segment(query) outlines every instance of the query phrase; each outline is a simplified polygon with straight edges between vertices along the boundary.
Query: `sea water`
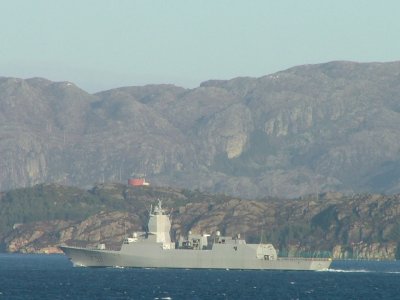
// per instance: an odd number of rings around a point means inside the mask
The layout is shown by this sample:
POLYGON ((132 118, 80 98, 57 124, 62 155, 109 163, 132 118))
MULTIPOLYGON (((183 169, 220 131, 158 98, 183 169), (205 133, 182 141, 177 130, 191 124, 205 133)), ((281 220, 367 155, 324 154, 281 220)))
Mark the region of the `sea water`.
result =
POLYGON ((400 299, 400 263, 393 261, 334 261, 329 271, 259 271, 213 270, 157 269, 107 268, 91 268, 73 267, 64 255, 32 255, 0 254, 0 299, 400 299))

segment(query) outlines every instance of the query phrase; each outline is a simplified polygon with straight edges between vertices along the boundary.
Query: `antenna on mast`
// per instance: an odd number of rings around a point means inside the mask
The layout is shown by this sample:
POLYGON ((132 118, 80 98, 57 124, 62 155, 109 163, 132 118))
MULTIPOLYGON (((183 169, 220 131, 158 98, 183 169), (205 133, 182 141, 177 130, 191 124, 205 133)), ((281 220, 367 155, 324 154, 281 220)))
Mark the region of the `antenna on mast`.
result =
POLYGON ((263 227, 261 228, 260 237, 260 245, 263 244, 263 227))

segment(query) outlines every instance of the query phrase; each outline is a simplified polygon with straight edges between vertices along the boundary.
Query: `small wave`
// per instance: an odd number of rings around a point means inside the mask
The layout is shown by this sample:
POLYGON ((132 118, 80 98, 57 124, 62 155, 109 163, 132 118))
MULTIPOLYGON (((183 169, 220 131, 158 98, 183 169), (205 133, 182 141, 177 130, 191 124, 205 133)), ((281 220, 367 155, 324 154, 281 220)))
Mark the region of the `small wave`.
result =
POLYGON ((86 266, 86 265, 79 263, 73 263, 73 267, 78 267, 79 268, 80 267, 85 268, 86 266))
POLYGON ((330 272, 347 273, 367 273, 374 272, 374 271, 363 269, 326 269, 321 271, 330 272))
POLYGON ((322 270, 326 272, 341 273, 377 273, 394 274, 400 274, 400 271, 394 271, 376 270, 357 269, 329 269, 325 270, 322 270))

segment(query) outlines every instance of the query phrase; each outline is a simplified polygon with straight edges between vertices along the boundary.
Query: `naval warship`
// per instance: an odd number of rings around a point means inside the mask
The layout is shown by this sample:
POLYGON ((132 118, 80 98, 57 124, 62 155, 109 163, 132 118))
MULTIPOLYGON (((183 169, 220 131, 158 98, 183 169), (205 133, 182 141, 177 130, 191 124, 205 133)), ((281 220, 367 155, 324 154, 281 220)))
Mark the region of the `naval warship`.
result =
POLYGON ((218 232, 212 236, 208 234, 193 234, 189 232, 187 239, 181 239, 176 242, 172 242, 170 236, 171 223, 169 214, 162 206, 162 201, 149 210, 148 231, 139 233, 135 233, 123 240, 120 250, 108 250, 103 243, 94 248, 86 248, 63 245, 59 247, 69 258, 74 266, 95 267, 125 267, 148 268, 176 268, 219 269, 284 270, 321 270, 328 269, 331 263, 331 258, 290 258, 278 257, 277 252, 273 245, 268 243, 248 244, 239 235, 233 236, 223 236, 218 232))

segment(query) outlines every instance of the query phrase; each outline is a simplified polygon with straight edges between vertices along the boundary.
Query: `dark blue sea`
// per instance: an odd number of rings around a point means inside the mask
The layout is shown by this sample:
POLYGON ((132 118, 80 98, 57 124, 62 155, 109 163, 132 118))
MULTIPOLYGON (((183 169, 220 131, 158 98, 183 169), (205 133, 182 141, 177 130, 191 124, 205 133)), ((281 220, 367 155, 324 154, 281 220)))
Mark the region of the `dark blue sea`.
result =
POLYGON ((400 299, 400 262, 374 261, 336 261, 331 265, 332 270, 315 272, 303 271, 247 271, 225 270, 186 270, 152 269, 83 268, 74 268, 66 257, 62 255, 30 255, 0 254, 0 299, 400 299))

